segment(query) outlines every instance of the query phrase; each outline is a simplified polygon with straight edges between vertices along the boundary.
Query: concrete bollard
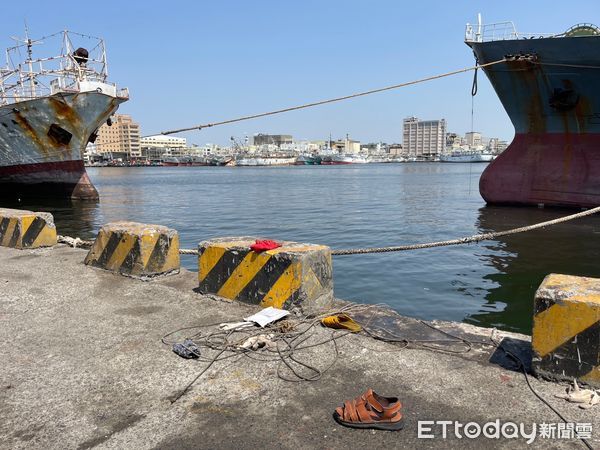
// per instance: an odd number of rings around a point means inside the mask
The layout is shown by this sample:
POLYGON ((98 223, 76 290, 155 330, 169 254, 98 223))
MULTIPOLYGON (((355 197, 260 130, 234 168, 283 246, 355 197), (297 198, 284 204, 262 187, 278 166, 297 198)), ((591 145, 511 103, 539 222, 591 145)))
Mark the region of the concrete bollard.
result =
POLYGON ((594 386, 600 387, 600 279, 556 274, 550 274, 544 280, 536 292, 534 303, 534 313, 532 342, 533 352, 532 366, 535 373, 550 379, 571 381, 575 378, 594 386))
POLYGON ((57 237, 56 228, 54 224, 53 217, 50 213, 0 208, 0 245, 19 249, 45 247, 57 245, 57 237))
POLYGON ((106 224, 100 230, 91 249, 85 259, 85 264, 100 268, 124 275, 145 280, 157 276, 178 273, 180 268, 179 245, 178 231, 162 226, 123 221, 106 224))
POLYGON ((233 300, 237 300, 266 307, 270 306, 289 309, 295 306, 301 306, 306 309, 316 309, 327 306, 333 300, 333 288, 331 250, 327 246, 289 242, 281 242, 282 247, 258 253, 250 250, 250 245, 254 244, 256 238, 244 237, 215 239, 199 243, 199 288, 202 292, 215 294, 233 300))

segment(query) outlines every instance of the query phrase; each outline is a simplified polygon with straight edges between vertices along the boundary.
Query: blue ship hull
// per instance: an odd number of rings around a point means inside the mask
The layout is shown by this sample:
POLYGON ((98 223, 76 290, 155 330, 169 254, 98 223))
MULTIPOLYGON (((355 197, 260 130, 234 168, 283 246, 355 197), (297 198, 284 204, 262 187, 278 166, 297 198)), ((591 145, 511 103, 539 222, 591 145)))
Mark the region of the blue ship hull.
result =
POLYGON ((588 207, 600 205, 600 36, 580 36, 505 40, 486 42, 467 42, 482 65, 508 57, 506 62, 483 68, 515 128, 515 136, 510 146, 485 169, 480 180, 480 193, 488 203, 503 204, 541 204, 561 206, 588 207))

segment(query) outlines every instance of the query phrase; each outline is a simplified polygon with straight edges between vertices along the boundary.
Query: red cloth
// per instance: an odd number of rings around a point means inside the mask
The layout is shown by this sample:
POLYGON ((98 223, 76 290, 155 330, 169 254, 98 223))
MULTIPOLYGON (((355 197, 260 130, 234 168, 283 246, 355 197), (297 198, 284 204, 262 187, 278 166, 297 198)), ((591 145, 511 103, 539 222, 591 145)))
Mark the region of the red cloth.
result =
POLYGON ((275 241, 271 240, 256 240, 254 244, 250 246, 251 251, 260 252, 270 250, 283 246, 279 243, 275 241))

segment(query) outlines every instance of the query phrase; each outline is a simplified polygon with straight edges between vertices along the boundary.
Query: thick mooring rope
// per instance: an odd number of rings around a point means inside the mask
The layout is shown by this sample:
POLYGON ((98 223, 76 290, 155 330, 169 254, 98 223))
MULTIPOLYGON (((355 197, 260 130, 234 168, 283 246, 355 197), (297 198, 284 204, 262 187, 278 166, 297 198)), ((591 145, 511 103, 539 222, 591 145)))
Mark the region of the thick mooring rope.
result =
POLYGON ((78 237, 74 238, 70 236, 66 236, 58 235, 57 238, 57 242, 66 244, 74 248, 80 247, 83 248, 88 248, 92 246, 94 242, 93 240, 83 240, 78 237))
POLYGON ((446 246, 464 244, 488 240, 493 240, 498 237, 516 234, 534 230, 557 224, 566 222, 594 214, 600 212, 600 206, 585 211, 555 219, 531 225, 503 231, 480 234, 456 239, 426 243, 398 246, 365 248, 333 250, 331 255, 346 255, 393 252, 401 251, 422 249, 446 246))
MULTIPOLYGON (((600 206, 574 214, 535 224, 503 231, 486 233, 449 240, 407 245, 397 246, 362 248, 332 250, 332 255, 338 256, 360 254, 383 253, 422 249, 465 244, 487 240, 493 240, 499 237, 526 232, 570 221, 595 214, 600 212, 600 206)), ((89 248, 93 245, 94 241, 58 235, 58 242, 67 244, 73 247, 89 248)), ((180 249, 179 253, 183 255, 198 255, 198 249, 180 249)))
POLYGON ((498 64, 507 61, 504 58, 499 60, 483 64, 478 64, 474 66, 461 69, 402 83, 366 91, 329 99, 318 101, 296 106, 245 116, 227 120, 171 130, 161 132, 162 135, 169 135, 188 131, 197 130, 254 119, 283 113, 328 104, 377 93, 396 89, 450 76, 498 64))
POLYGON ((180 254, 189 255, 198 255, 198 250, 194 249, 180 249, 179 252, 180 254))

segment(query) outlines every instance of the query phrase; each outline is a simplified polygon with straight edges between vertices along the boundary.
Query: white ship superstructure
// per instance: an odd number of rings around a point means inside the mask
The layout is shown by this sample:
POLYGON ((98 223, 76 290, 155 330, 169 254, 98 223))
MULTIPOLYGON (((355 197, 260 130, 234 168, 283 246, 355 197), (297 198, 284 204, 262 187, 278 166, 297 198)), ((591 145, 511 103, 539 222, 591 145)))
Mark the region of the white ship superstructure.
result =
POLYGON ((7 66, 0 69, 0 193, 4 196, 51 196, 90 199, 98 198, 98 194, 85 171, 82 158, 86 145, 95 140, 95 132, 117 109, 129 97, 127 89, 119 89, 107 80, 108 74, 105 47, 102 39, 67 31, 63 31, 34 41, 28 37, 7 50, 7 66), (34 49, 47 49, 55 44, 60 52, 57 56, 34 57, 34 49), (74 41, 87 47, 75 46, 74 41), (20 54, 26 58, 19 62, 20 54))

